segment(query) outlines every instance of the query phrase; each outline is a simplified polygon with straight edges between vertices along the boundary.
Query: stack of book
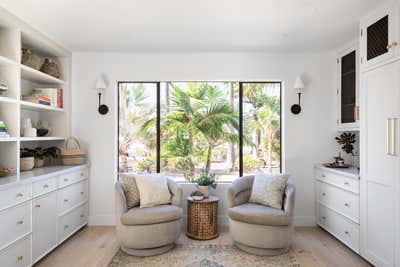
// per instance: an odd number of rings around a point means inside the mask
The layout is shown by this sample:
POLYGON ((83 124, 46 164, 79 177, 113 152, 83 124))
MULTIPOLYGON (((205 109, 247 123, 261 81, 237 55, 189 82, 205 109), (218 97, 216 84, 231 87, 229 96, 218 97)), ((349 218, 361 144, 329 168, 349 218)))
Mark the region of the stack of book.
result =
POLYGON ((0 121, 0 138, 8 138, 11 136, 8 133, 8 131, 6 126, 4 122, 2 121, 0 121))
POLYGON ((32 95, 27 96, 23 96, 21 100, 40 104, 57 108, 63 108, 63 93, 62 89, 58 88, 34 88, 33 91, 32 95))

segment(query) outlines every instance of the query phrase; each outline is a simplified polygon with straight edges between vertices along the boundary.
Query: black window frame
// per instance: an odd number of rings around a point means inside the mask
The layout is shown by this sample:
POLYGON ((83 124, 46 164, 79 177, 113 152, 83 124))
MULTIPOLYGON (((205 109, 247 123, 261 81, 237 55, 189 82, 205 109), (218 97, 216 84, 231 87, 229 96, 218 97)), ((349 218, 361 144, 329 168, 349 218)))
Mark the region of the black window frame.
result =
MULTIPOLYGON (((152 84, 156 84, 157 95, 156 104, 156 160, 156 172, 159 173, 161 172, 161 167, 160 165, 161 161, 160 156, 161 144, 161 106, 160 102, 161 98, 161 82, 216 82, 214 83, 222 82, 233 82, 238 83, 239 87, 239 154, 239 177, 243 177, 243 84, 261 84, 265 83, 272 84, 279 84, 280 90, 280 141, 280 172, 282 172, 282 81, 117 81, 117 122, 118 148, 120 144, 120 137, 119 133, 120 129, 119 125, 120 121, 120 84, 130 84, 135 83, 152 84)), ((119 164, 119 149, 118 152, 118 164, 117 162, 118 173, 120 173, 119 164)))

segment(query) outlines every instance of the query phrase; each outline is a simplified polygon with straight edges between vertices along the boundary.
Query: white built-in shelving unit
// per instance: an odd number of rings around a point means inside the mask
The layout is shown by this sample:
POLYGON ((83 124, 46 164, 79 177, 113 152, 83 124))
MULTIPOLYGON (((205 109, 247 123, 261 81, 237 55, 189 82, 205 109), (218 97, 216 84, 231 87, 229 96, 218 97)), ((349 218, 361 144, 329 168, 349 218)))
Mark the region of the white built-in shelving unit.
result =
POLYGON ((71 63, 71 53, 44 35, 9 13, 0 7, 0 83, 6 84, 9 88, 6 96, 0 96, 0 121, 4 121, 10 134, 10 138, 0 138, 0 168, 10 168, 16 171, 7 177, 0 177, 0 185, 17 182, 25 175, 20 172, 19 161, 20 148, 28 147, 32 148, 37 147, 62 146, 64 139, 70 135, 70 85, 71 63), (26 47, 43 57, 55 58, 60 68, 61 75, 59 79, 27 66, 21 64, 21 47, 26 47), (22 101, 20 97, 35 88, 54 88, 63 88, 63 96, 64 108, 57 108, 29 102, 22 101), (22 123, 25 118, 30 118, 34 125, 40 120, 49 122, 50 132, 46 137, 24 137, 22 133, 22 123))

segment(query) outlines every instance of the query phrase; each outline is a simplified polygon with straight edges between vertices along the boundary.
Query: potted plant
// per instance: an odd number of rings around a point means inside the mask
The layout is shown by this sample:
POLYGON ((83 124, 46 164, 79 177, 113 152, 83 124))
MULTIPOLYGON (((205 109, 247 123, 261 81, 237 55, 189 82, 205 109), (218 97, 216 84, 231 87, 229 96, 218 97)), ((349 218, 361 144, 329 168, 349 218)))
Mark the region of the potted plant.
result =
POLYGON ((45 162, 45 159, 48 158, 57 158, 58 156, 58 148, 56 147, 51 147, 43 149, 44 148, 38 147, 32 150, 35 158, 35 168, 43 167, 45 162))
POLYGON ((215 178, 215 174, 211 174, 207 171, 206 170, 202 170, 195 178, 193 181, 193 182, 197 184, 198 190, 203 194, 205 198, 208 198, 209 194, 209 187, 211 187, 215 189, 217 186, 216 180, 215 178))
POLYGON ((20 170, 23 171, 28 171, 33 169, 35 161, 34 154, 31 150, 27 149, 21 149, 20 152, 20 170))

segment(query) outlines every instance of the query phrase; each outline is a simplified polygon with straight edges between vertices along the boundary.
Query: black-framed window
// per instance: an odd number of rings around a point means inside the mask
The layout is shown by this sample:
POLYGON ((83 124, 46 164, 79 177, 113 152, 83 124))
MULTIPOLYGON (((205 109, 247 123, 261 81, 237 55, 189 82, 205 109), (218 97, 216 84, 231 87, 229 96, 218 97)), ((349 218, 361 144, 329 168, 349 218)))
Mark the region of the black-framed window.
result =
POLYGON ((281 172, 281 82, 132 82, 118 82, 118 96, 119 172, 163 172, 179 180, 187 180, 194 176, 199 170, 206 170, 216 174, 220 181, 230 181, 240 176, 254 173, 258 169, 264 169, 270 172, 281 172))

